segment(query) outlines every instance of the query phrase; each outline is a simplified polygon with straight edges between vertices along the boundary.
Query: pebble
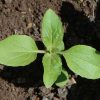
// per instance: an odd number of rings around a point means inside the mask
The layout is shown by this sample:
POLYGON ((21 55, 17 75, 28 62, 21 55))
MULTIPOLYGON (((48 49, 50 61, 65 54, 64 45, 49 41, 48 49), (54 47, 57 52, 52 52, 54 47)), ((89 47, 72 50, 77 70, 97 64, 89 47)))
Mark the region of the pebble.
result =
POLYGON ((58 88, 58 94, 60 98, 66 98, 66 97, 68 94, 68 90, 65 88, 58 88))

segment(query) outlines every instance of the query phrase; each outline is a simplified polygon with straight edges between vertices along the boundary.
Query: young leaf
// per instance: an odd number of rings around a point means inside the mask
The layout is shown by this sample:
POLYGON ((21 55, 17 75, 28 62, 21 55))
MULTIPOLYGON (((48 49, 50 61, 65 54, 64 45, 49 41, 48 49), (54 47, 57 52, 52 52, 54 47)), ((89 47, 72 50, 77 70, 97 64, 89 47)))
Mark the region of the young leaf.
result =
POLYGON ((60 55, 46 53, 43 58, 43 59, 42 63, 43 61, 44 71, 43 80, 46 87, 48 88, 52 86, 57 79, 58 77, 61 73, 62 69, 62 65, 61 60, 59 56, 60 55))
POLYGON ((93 48, 89 46, 81 45, 76 45, 78 46, 74 46, 68 50, 63 53, 64 58, 65 58, 68 65, 71 70, 79 75, 83 77, 85 77, 89 79, 95 79, 100 78, 100 54, 93 48))
POLYGON ((47 50, 52 51, 59 51, 64 50, 64 46, 63 39, 64 32, 62 24, 59 18, 55 13, 56 12, 54 12, 50 9, 48 10, 47 10, 43 18, 42 25, 42 39, 44 44, 47 48, 47 50))
POLYGON ((56 85, 60 87, 64 87, 68 82, 69 78, 67 71, 66 71, 63 69, 60 76, 58 78, 56 82, 55 83, 56 85))
POLYGON ((24 66, 30 63, 35 60, 37 56, 36 51, 38 50, 36 45, 34 41, 31 37, 24 35, 13 35, 9 37, 4 40, 0 41, 0 64, 3 64, 9 66, 24 66))

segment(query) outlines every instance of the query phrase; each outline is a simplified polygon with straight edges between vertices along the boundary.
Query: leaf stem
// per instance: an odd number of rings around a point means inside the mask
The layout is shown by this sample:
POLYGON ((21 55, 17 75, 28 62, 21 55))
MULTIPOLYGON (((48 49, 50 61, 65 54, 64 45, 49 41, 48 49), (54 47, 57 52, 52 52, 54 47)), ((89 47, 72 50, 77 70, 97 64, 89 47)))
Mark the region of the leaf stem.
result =
POLYGON ((38 51, 34 51, 34 52, 42 54, 46 53, 46 51, 44 50, 36 50, 38 51))

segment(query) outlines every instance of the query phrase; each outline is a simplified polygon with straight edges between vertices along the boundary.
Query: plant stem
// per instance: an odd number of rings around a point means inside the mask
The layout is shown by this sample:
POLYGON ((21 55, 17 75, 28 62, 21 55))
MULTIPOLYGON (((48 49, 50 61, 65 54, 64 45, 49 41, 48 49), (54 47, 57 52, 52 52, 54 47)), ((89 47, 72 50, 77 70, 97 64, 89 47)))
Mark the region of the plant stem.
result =
POLYGON ((38 51, 34 51, 34 52, 42 54, 46 53, 46 51, 44 50, 36 50, 38 51))
POLYGON ((63 55, 63 54, 62 50, 61 52, 55 52, 58 54, 63 55))

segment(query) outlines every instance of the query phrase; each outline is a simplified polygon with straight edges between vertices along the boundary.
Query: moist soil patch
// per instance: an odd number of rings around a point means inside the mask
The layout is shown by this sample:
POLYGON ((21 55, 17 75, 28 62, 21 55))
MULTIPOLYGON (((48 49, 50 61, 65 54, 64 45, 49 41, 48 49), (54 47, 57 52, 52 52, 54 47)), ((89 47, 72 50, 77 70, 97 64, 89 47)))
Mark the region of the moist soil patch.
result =
MULTIPOLYGON (((41 42, 41 21, 45 11, 49 8, 53 9, 59 16, 61 19, 63 23, 64 27, 64 33, 65 31, 64 38, 65 48, 67 49, 74 45, 81 44, 89 45, 96 48, 98 50, 100 50, 100 45, 99 47, 100 39, 100 1, 98 0, 0 0, 0 40, 4 39, 10 35, 17 34, 25 34, 31 36, 36 42, 40 50, 44 48, 44 46, 41 42)), ((0 100, 100 100, 100 80, 89 80, 76 75, 69 70, 63 58, 62 57, 63 65, 68 71, 71 76, 70 82, 69 82, 68 86, 61 88, 54 86, 49 89, 45 88, 42 78, 43 74, 43 67, 41 62, 43 55, 38 55, 38 56, 37 60, 29 65, 22 68, 23 67, 14 68, 10 68, 6 66, 0 65, 0 100), (72 85, 74 81, 72 80, 76 80, 76 84, 72 85)))

